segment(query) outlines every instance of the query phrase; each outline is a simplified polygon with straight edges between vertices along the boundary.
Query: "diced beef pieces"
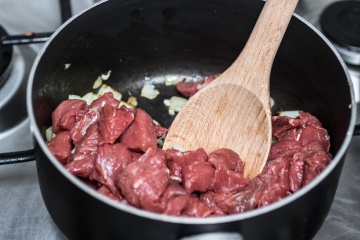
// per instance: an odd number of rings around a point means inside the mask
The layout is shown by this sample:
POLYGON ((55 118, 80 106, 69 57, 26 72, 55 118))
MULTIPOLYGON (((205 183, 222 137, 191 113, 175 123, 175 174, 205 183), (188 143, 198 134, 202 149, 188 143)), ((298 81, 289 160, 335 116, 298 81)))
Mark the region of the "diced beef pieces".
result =
POLYGON ((129 149, 137 151, 146 152, 150 148, 157 148, 157 139, 154 128, 153 122, 151 116, 141 109, 137 109, 135 114, 135 118, 129 126, 123 133, 120 137, 120 142, 126 145, 129 149))
POLYGON ((215 210, 209 207, 198 199, 197 197, 191 197, 189 201, 188 202, 188 206, 184 211, 182 215, 192 217, 207 217, 213 214, 215 210))
POLYGON ((325 151, 328 151, 330 147, 330 138, 327 132, 324 128, 316 128, 312 126, 306 126, 302 131, 300 136, 299 141, 304 146, 309 144, 313 142, 318 142, 322 147, 325 151))
POLYGON ((296 129, 300 127, 301 127, 301 123, 298 119, 294 119, 286 116, 273 116, 272 119, 272 134, 274 138, 278 139, 289 138, 287 137, 286 137, 289 132, 289 130, 296 129))
POLYGON ((159 138, 166 134, 168 130, 167 128, 163 127, 162 126, 158 124, 154 124, 154 129, 156 137, 159 138))
POLYGON ((186 191, 190 193, 197 192, 205 192, 213 189, 214 183, 215 170, 212 164, 208 162, 201 161, 197 161, 183 167, 182 169, 183 175, 182 182, 184 187, 186 191))
POLYGON ((76 122, 74 127, 70 130, 70 134, 72 139, 75 144, 81 140, 84 136, 86 133, 88 128, 92 125, 96 125, 100 118, 100 116, 99 112, 90 110, 90 111, 85 114, 83 118, 76 122))
POLYGON ((84 109, 86 105, 86 101, 82 100, 77 100, 73 99, 71 100, 65 100, 61 102, 53 112, 52 115, 52 126, 54 133, 58 133, 62 131, 69 131, 74 127, 76 120, 76 116, 78 112, 84 109))
POLYGON ((331 154, 324 150, 322 145, 320 143, 316 142, 311 142, 313 143, 309 144, 303 148, 300 152, 297 157, 301 160, 303 160, 305 164, 304 167, 304 173, 303 186, 307 185, 310 182, 324 170, 330 163, 332 157, 331 154))
POLYGON ((160 149, 154 148, 150 148, 144 155, 137 160, 127 165, 125 169, 118 176, 117 185, 128 202, 132 205, 147 210, 155 212, 162 212, 164 207, 160 200, 161 197, 168 185, 169 179, 168 171, 164 162, 165 160, 164 152, 160 149))
POLYGON ((69 131, 64 131, 59 133, 50 141, 46 143, 52 153, 61 163, 65 164, 70 156, 72 147, 72 143, 70 133, 69 131))
POLYGON ((209 158, 208 161, 214 165, 216 169, 219 169, 223 167, 237 172, 243 175, 244 171, 245 163, 241 160, 238 154, 232 150, 223 148, 214 151, 209 154, 209 158))
POLYGON ((106 104, 102 109, 100 115, 99 128, 102 138, 100 144, 109 143, 114 143, 133 120, 135 114, 133 109, 130 109, 123 105, 119 108, 114 107, 108 104, 106 104))
POLYGON ((228 193, 226 192, 234 193, 239 191, 246 187, 248 183, 241 173, 232 170, 223 166, 222 166, 215 170, 214 183, 214 192, 217 193, 228 193))
POLYGON ((120 102, 121 101, 119 101, 113 97, 113 93, 109 92, 106 92, 100 97, 92 102, 89 107, 89 111, 95 111, 100 112, 102 108, 106 105, 107 105, 111 106, 115 108, 119 108, 120 102))
POLYGON ((279 158, 292 158, 294 154, 298 152, 302 147, 301 143, 298 141, 290 139, 283 139, 273 143, 271 147, 269 155, 268 160, 269 161, 279 158))
POLYGON ((79 142, 75 144, 75 149, 73 154, 69 158, 69 162, 65 166, 68 171, 77 176, 85 178, 89 176, 89 174, 93 171, 96 158, 97 158, 99 138, 99 133, 98 124, 93 124, 88 127, 85 135, 79 142))
POLYGON ((270 175, 278 177, 279 181, 279 182, 284 189, 289 190, 290 190, 289 175, 290 167, 290 163, 288 158, 277 158, 279 159, 272 160, 268 162, 267 163, 264 168, 262 172, 264 174, 270 175))
POLYGON ((214 179, 214 192, 217 193, 233 192, 234 193, 244 188, 247 184, 247 180, 243 176, 244 168, 245 164, 241 160, 238 154, 230 149, 226 149, 222 148, 214 151, 210 153, 208 161, 214 165, 216 169, 214 179))
POLYGON ((207 161, 208 157, 208 156, 203 148, 200 148, 196 150, 192 151, 188 151, 182 152, 173 148, 171 149, 166 150, 166 162, 168 167, 170 171, 170 176, 172 180, 179 182, 181 182, 183 177, 182 174, 182 168, 185 166, 197 161, 207 161))
POLYGON ((89 179, 98 181, 108 187, 111 192, 116 195, 120 197, 120 193, 116 185, 117 176, 121 173, 126 166, 133 161, 132 156, 129 150, 121 143, 115 144, 104 144, 99 147, 94 169, 92 173, 90 174, 89 179))
POLYGON ((208 191, 208 192, 201 194, 199 199, 212 210, 213 214, 211 215, 215 215, 220 216, 225 215, 225 214, 218 205, 220 203, 234 194, 230 193, 225 193, 217 194, 211 191, 208 191))
POLYGON ((319 143, 323 148, 325 151, 329 151, 330 145, 330 138, 327 131, 322 127, 322 125, 318 119, 312 115, 306 112, 300 111, 299 112, 299 117, 302 122, 302 131, 299 140, 302 144, 302 145, 306 145, 310 143, 315 141, 319 143))
POLYGON ((277 177, 272 175, 260 174, 252 180, 246 188, 238 193, 219 203, 219 207, 226 213, 239 213, 243 212, 259 207, 267 205, 288 195, 288 191, 282 187, 277 177))
POLYGON ((177 216, 181 215, 184 210, 188 207, 189 199, 190 201, 190 196, 181 185, 173 181, 170 181, 161 199, 164 205, 164 213, 169 215, 173 215, 177 216))
POLYGON ((119 202, 123 199, 118 195, 116 195, 106 186, 104 185, 102 186, 98 189, 97 188, 97 192, 98 192, 111 199, 119 202))
POLYGON ((278 201, 289 195, 290 195, 290 193, 287 189, 282 186, 283 185, 276 176, 270 175, 260 175, 261 178, 264 178, 264 181, 267 186, 260 192, 257 203, 257 208, 262 207, 278 201))
POLYGON ((304 161, 301 159, 297 159, 297 153, 294 157, 294 158, 290 163, 289 176, 289 180, 290 188, 291 192, 295 192, 299 190, 302 186, 304 174, 304 161))
POLYGON ((202 80, 198 82, 180 82, 176 85, 176 89, 180 92, 180 94, 186 97, 188 97, 192 96, 197 92, 203 88, 211 82, 217 77, 216 75, 212 75, 207 77, 206 77, 202 80))

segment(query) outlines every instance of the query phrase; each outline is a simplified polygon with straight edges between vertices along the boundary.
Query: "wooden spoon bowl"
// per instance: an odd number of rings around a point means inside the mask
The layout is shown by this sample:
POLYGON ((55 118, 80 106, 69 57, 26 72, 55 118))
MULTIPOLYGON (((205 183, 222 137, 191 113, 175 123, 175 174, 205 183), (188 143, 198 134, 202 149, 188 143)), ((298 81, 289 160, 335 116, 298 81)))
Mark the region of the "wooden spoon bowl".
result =
POLYGON ((194 150, 200 147, 204 148, 207 153, 220 148, 228 148, 238 153, 241 159, 246 163, 244 176, 251 179, 258 175, 262 170, 267 160, 271 145, 272 137, 272 129, 269 87, 271 69, 277 51, 297 4, 299 0, 267 0, 245 47, 232 65, 214 81, 194 95, 177 115, 168 132, 163 148, 168 149, 178 145, 188 150, 194 150))

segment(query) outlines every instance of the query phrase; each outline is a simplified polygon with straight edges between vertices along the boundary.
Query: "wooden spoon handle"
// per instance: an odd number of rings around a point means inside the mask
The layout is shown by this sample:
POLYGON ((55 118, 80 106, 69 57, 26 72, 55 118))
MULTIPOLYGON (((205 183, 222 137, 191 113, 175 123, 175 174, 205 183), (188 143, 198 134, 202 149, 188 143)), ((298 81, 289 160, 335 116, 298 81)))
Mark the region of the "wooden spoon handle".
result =
MULTIPOLYGON (((233 64, 227 71, 234 71, 230 76, 234 76, 226 79, 234 83, 244 80, 238 76, 242 76, 241 70, 246 69, 253 69, 251 78, 248 77, 243 79, 250 79, 254 80, 246 83, 242 82, 240 83, 251 91, 258 89, 260 85, 268 88, 270 74, 273 62, 279 46, 285 33, 290 20, 299 0, 267 0, 253 30, 242 52, 233 64)), ((257 95, 260 96, 261 92, 257 95)))

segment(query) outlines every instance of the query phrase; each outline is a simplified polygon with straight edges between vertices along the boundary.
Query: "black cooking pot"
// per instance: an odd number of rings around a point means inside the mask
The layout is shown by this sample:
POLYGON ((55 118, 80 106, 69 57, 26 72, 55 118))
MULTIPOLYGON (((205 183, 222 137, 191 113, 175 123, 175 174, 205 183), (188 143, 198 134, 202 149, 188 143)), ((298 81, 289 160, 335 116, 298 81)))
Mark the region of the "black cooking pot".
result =
POLYGON ((137 209, 111 200, 99 194, 65 170, 46 147, 44 132, 51 124, 51 114, 55 107, 70 94, 82 95, 93 90, 92 85, 98 76, 111 70, 111 76, 106 83, 126 95, 130 91, 132 95, 139 96, 145 77, 149 77, 162 92, 161 97, 151 101, 138 97, 139 104, 164 126, 169 126, 172 120, 161 100, 177 94, 175 90, 165 89, 162 82, 164 74, 180 74, 188 76, 205 76, 222 72, 235 60, 248 38, 262 8, 264 2, 251 0, 228 0, 224 1, 210 0, 124 0, 103 2, 72 18, 55 32, 39 54, 32 68, 27 91, 27 107, 32 129, 36 140, 38 177, 43 198, 52 219, 68 239, 196 239, 212 237, 218 239, 311 239, 321 226, 331 206, 338 183, 345 155, 354 127, 356 107, 348 73, 343 62, 328 41, 314 28, 297 16, 293 17, 277 54, 271 74, 271 95, 275 101, 274 111, 299 109, 309 112, 319 118, 331 136, 331 152, 335 158, 319 177, 296 193, 272 205, 241 214, 201 219, 161 215, 137 209), (65 69, 65 64, 71 64, 69 68, 65 69))

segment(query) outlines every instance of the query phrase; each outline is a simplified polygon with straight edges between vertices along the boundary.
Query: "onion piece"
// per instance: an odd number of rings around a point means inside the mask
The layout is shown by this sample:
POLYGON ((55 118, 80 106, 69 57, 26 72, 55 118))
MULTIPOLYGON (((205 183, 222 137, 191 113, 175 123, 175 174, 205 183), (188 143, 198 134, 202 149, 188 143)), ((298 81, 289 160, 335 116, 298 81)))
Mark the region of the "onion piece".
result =
POLYGON ((106 73, 108 74, 103 74, 101 75, 101 79, 105 81, 108 80, 109 76, 110 78, 111 70, 110 70, 106 73))
POLYGON ((156 98, 159 94, 160 93, 156 88, 155 90, 155 86, 151 84, 144 84, 144 85, 141 91, 141 96, 143 97, 151 100, 156 98))
POLYGON ((102 85, 103 81, 104 80, 100 77, 98 77, 95 81, 92 87, 93 89, 97 89, 98 88, 102 85))
POLYGON ((173 96, 169 99, 165 99, 164 102, 165 106, 169 107, 168 108, 168 111, 170 115, 174 115, 176 113, 174 112, 179 112, 186 103, 188 100, 188 99, 176 96, 173 96))
POLYGON ((297 110, 291 110, 289 111, 282 111, 278 112, 278 115, 281 116, 285 116, 293 118, 297 118, 299 115, 299 111, 297 110))
POLYGON ((165 86, 175 85, 180 82, 184 81, 185 79, 184 77, 177 75, 169 74, 164 76, 165 80, 165 86))
POLYGON ((98 97, 102 96, 105 93, 109 92, 113 93, 114 98, 119 101, 121 101, 122 95, 122 94, 111 87, 105 84, 103 84, 99 90, 97 96, 98 94, 98 97))

